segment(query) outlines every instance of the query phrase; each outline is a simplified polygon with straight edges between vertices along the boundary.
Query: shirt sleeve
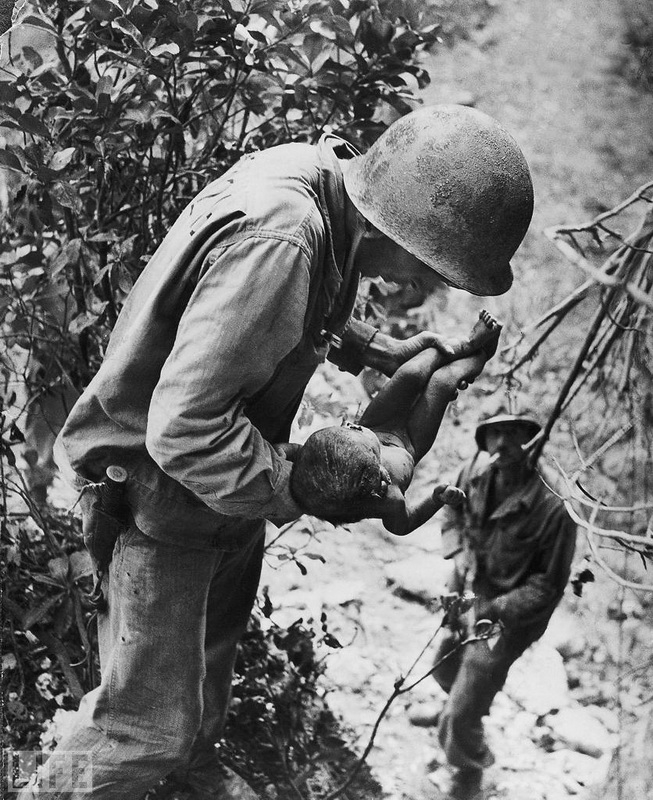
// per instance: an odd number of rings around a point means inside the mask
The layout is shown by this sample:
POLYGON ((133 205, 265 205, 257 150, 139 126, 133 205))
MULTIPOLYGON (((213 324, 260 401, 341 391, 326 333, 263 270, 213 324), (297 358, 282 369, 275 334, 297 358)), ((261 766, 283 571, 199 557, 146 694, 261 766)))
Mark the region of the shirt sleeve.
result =
POLYGON ((576 527, 562 506, 558 507, 551 514, 542 537, 544 544, 534 565, 533 571, 520 586, 490 601, 491 608, 507 627, 517 627, 534 626, 548 619, 560 599, 569 578, 571 565, 575 548, 576 527))
POLYGON ((270 234, 258 233, 214 249, 208 256, 180 322, 173 348, 164 365, 150 404, 146 442, 147 450, 162 470, 197 495, 211 508, 222 514, 289 521, 302 513, 292 499, 288 488, 291 463, 278 454, 245 415, 246 400, 269 382, 281 360, 301 341, 308 298, 311 264, 308 254, 297 242, 270 234))
POLYGON ((352 316, 341 336, 339 345, 331 348, 327 358, 342 370, 355 375, 359 375, 365 365, 364 353, 367 347, 378 332, 378 329, 352 316))

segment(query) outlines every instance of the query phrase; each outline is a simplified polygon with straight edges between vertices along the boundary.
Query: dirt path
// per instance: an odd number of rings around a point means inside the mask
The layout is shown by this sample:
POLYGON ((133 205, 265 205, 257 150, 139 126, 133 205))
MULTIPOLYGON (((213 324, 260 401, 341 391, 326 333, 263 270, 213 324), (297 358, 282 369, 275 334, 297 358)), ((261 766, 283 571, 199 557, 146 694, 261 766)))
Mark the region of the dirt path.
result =
MULTIPOLYGON (((469 39, 428 59, 434 82, 424 95, 425 102, 458 100, 462 92, 472 93, 477 107, 501 119, 521 144, 533 169, 536 193, 536 211, 532 231, 515 262, 517 279, 509 296, 492 301, 488 307, 508 320, 521 324, 583 280, 540 233, 547 225, 585 219, 621 200, 648 177, 653 146, 653 97, 643 95, 615 72, 625 54, 619 0, 501 0, 489 24, 469 39)), ((438 620, 423 605, 398 598, 388 587, 388 580, 399 563, 416 581, 429 582, 437 595, 438 524, 434 521, 406 539, 390 538, 371 522, 344 529, 320 530, 317 542, 297 533, 289 541, 325 557, 327 564, 303 557, 309 575, 271 560, 262 578, 278 608, 276 619, 288 623, 300 616, 316 619, 326 610, 329 628, 347 647, 328 656, 327 683, 331 705, 351 727, 361 750, 396 678, 405 673, 431 635, 438 620)), ((550 800, 582 794, 582 786, 561 769, 552 771, 547 751, 532 742, 535 718, 503 693, 495 704, 488 727, 499 760, 489 773, 491 798, 550 800)), ((439 749, 434 731, 412 728, 405 715, 410 706, 433 697, 434 685, 430 680, 395 702, 381 728, 370 762, 389 800, 424 800, 436 797, 437 772, 432 768, 439 749)), ((455 424, 451 416, 432 456, 421 468, 417 480, 427 484, 438 475, 452 476, 458 463, 472 452, 471 427, 480 406, 471 395, 459 401, 455 424)), ((564 602, 589 630, 614 594, 614 586, 605 583, 591 601, 568 599, 564 602)), ((479 302, 453 297, 448 306, 453 321, 469 320, 479 302)), ((339 389, 355 409, 357 400, 365 400, 354 380, 339 389)), ((327 389, 319 377, 312 390, 319 398, 327 389)), ((587 673, 576 689, 590 692, 587 673)), ((605 760, 595 759, 594 774, 605 769, 605 760)), ((599 653, 608 646, 594 641, 591 652, 599 653)), ((429 669, 428 654, 414 675, 429 669)))
POLYGON ((543 228, 565 222, 583 220, 617 203, 650 176, 653 145, 653 95, 646 95, 618 74, 627 56, 620 0, 540 0, 537 4, 520 0, 501 0, 488 26, 451 50, 440 51, 432 60, 432 85, 422 94, 425 103, 455 100, 461 92, 472 93, 477 107, 502 121, 522 146, 533 172, 536 202, 532 228, 515 264, 519 268, 515 288, 504 301, 523 300, 523 288, 533 283, 541 288, 539 297, 563 291, 578 283, 580 277, 542 236, 543 228), (546 280, 531 271, 551 267, 546 280))

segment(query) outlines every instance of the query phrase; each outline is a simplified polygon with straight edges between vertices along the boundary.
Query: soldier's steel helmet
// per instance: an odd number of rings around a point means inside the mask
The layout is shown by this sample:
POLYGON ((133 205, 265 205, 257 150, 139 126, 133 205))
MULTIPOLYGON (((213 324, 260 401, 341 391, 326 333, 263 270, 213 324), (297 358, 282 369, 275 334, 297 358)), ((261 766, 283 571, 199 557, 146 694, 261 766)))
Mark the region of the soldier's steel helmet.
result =
POLYGON ((533 210, 533 188, 528 165, 517 143, 496 120, 482 112, 465 106, 451 104, 425 107, 410 113, 393 123, 365 154, 350 161, 344 172, 345 188, 353 204, 364 217, 383 233, 442 276, 449 284, 477 295, 498 295, 507 291, 513 282, 510 260, 528 230, 533 210))
POLYGON ((486 449, 486 434, 489 428, 502 424, 509 424, 521 427, 526 428, 529 436, 529 440, 533 438, 541 429, 540 423, 532 417, 523 415, 503 414, 499 414, 483 421, 476 427, 475 438, 478 447, 481 451, 486 449))

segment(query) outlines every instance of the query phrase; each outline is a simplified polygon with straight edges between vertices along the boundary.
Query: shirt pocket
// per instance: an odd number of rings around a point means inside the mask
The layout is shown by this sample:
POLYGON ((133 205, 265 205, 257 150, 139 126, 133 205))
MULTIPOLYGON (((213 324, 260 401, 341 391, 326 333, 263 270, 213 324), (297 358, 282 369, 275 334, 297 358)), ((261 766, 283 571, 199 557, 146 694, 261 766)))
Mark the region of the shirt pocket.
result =
POLYGON ((535 538, 528 529, 523 526, 507 525, 499 525, 494 530, 489 539, 486 554, 486 562, 488 574, 502 583, 515 584, 521 580, 532 560, 535 554, 535 538))

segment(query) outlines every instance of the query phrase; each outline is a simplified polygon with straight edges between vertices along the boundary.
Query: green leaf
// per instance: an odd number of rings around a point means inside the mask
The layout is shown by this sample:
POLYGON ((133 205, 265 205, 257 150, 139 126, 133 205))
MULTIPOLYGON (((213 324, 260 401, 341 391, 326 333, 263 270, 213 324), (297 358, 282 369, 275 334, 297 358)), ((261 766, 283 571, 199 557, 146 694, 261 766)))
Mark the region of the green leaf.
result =
POLYGON ((21 54, 29 64, 32 70, 36 70, 44 64, 43 59, 39 52, 29 45, 25 45, 22 49, 21 54))
POLYGON ((292 61, 299 65, 302 69, 306 69, 309 65, 301 50, 290 47, 287 43, 280 43, 275 45, 274 46, 274 52, 286 60, 287 63, 292 61))
POLYGON ((0 81, 0 103, 6 105, 13 104, 16 100, 18 96, 18 91, 15 85, 8 83, 5 81, 0 81))
POLYGON ((127 294, 132 290, 134 281, 131 274, 127 268, 123 265, 119 264, 116 270, 116 282, 121 291, 127 294))
POLYGON ((79 261, 81 254, 81 247, 82 243, 80 239, 76 238, 67 242, 57 255, 50 268, 53 277, 71 264, 75 264, 79 261))
POLYGON ((151 48, 149 52, 153 57, 169 56, 173 57, 179 55, 180 51, 179 45, 173 42, 169 43, 163 43, 151 48))
POLYGON ((94 18, 100 21, 111 21, 121 16, 123 13, 122 9, 115 3, 108 0, 92 0, 89 4, 89 11, 94 18))
POLYGON ((48 166, 55 171, 59 171, 65 168, 70 162, 73 156, 76 151, 76 147, 69 147, 54 154, 50 161, 48 166))
POLYGON ((310 29, 316 34, 320 34, 320 37, 335 41, 337 37, 335 30, 322 19, 314 19, 309 24, 310 29))
POLYGON ((4 149, 0 149, 0 166, 5 168, 23 172, 23 168, 18 158, 12 153, 4 149))
POLYGON ((21 430, 17 427, 16 423, 12 421, 9 431, 10 431, 10 440, 11 444, 18 443, 25 443, 25 438, 21 430))
POLYGON ((36 27, 42 28, 56 34, 57 32, 50 22, 50 21, 44 18, 31 14, 21 19, 21 25, 30 25, 36 27))
POLYGON ((268 45, 269 41, 265 35, 259 31, 255 30, 249 30, 250 36, 255 40, 264 45, 268 45))
POLYGON ((194 33, 197 33, 199 25, 198 15, 191 11, 189 11, 183 14, 180 14, 178 20, 180 25, 190 30, 194 33))
POLYGON ((104 94, 110 94, 114 84, 112 78, 109 76, 105 75, 100 77, 97 83, 95 92, 96 96, 104 94))
POLYGON ((16 467, 16 457, 11 447, 10 443, 0 437, 0 454, 4 456, 11 467, 14 468, 16 467))
POLYGON ((30 577, 35 582, 60 589, 62 588, 60 584, 52 578, 48 576, 39 574, 35 574, 30 577))
POLYGON ((324 47, 324 38, 321 34, 313 32, 306 35, 303 41, 303 50, 308 59, 312 63, 322 51, 324 47))
POLYGON ((82 578, 89 576, 93 574, 93 566, 90 555, 87 550, 74 551, 69 555, 71 576, 74 581, 78 581, 82 578))
POLYGON ((68 330, 71 335, 78 335, 88 328, 94 325, 97 321, 97 316, 89 312, 83 312, 72 319, 68 327, 68 330))
POLYGON ((69 184, 58 181, 51 186, 50 191, 53 198, 62 206, 76 210, 77 209, 81 208, 81 202, 75 188, 69 184))
POLYGON ((55 580, 61 583, 65 583, 69 569, 69 560, 67 555, 51 558, 48 562, 48 568, 51 575, 55 580))
POLYGON ((131 39, 138 44, 142 44, 142 35, 136 27, 127 17, 123 16, 112 21, 112 27, 122 32, 131 39))
POLYGON ((37 118, 31 114, 21 114, 18 120, 19 125, 23 131, 32 135, 49 139, 50 137, 50 133, 46 126, 37 118))
POLYGON ((337 32, 339 40, 345 44, 353 44, 355 38, 349 23, 346 18, 336 15, 330 18, 330 23, 337 32))
POLYGON ((22 618, 21 623, 24 630, 28 630, 43 619, 52 607, 59 603, 62 596, 61 591, 55 595, 50 597, 38 606, 26 610, 22 618))

